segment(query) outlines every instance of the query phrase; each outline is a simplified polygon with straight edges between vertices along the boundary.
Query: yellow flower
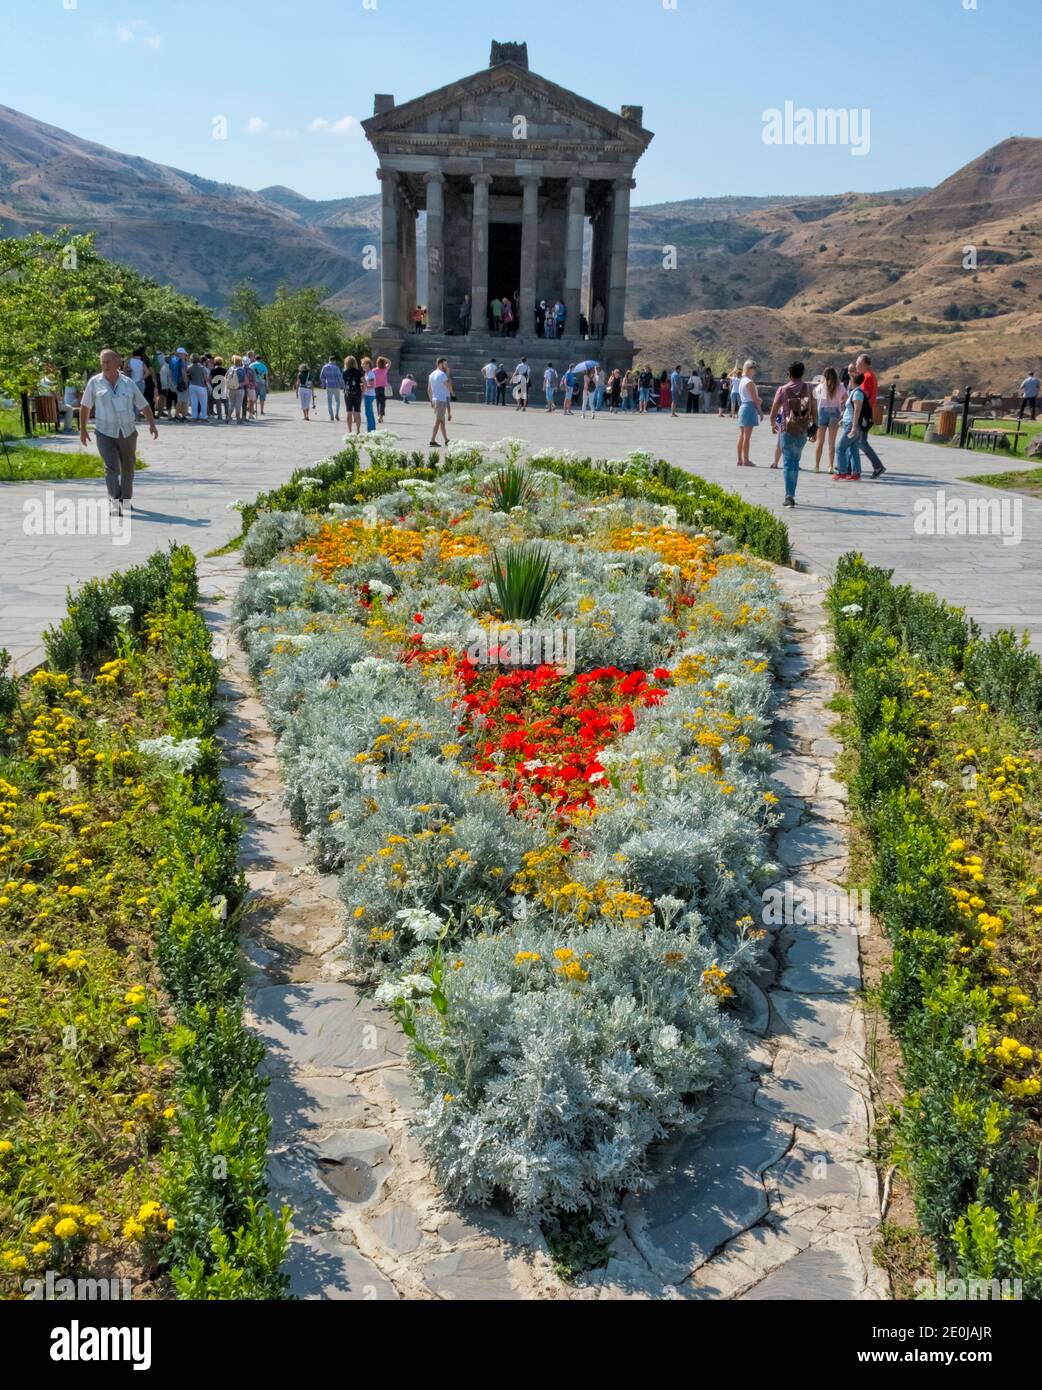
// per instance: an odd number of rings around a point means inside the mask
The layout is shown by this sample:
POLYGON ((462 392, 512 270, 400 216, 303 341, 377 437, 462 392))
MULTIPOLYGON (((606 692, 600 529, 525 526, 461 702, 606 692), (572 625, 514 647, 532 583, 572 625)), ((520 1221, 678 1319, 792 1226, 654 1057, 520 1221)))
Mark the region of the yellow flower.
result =
POLYGON ((13 1143, 9 1140, 3 1139, 5 1140, 0 1140, 0 1154, 4 1154, 12 1152, 14 1147, 13 1143))
POLYGON ((54 1225, 54 1235, 60 1239, 67 1239, 75 1236, 78 1232, 79 1228, 76 1220, 70 1217, 65 1217, 54 1225))
POLYGON ((44 1241, 40 1241, 31 1246, 31 1252, 35 1255, 45 1255, 52 1249, 50 1242, 44 1241))
POLYGON ((126 1020, 126 1027, 131 1030, 135 1030, 141 1026, 141 1019, 135 1015, 131 1015, 126 1020))

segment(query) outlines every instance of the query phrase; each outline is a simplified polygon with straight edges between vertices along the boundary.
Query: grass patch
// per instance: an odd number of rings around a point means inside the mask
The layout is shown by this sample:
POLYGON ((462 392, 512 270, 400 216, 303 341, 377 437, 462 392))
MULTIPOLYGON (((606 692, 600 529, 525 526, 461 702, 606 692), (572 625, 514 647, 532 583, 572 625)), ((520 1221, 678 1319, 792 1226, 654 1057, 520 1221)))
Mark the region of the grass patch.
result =
MULTIPOLYGON (((105 471, 101 458, 95 452, 67 453, 62 451, 39 449, 19 444, 14 446, 8 443, 5 450, 0 450, 0 483, 89 478, 103 478, 105 471)), ((147 466, 138 458, 135 467, 138 472, 147 466)))
POLYGON ((245 537, 241 532, 222 546, 207 552, 205 558, 217 558, 238 552, 242 547, 245 537))
POLYGON ((879 1239, 873 1250, 873 1260, 889 1277, 895 1300, 913 1300, 919 1296, 915 1286, 917 1281, 924 1278, 934 1281, 935 1277, 935 1264, 929 1240, 914 1226, 907 1226, 885 1219, 879 1226, 879 1239))
POLYGON ((959 480, 969 483, 1022 492, 1032 496, 1042 497, 1042 467, 991 475, 970 476, 959 480))

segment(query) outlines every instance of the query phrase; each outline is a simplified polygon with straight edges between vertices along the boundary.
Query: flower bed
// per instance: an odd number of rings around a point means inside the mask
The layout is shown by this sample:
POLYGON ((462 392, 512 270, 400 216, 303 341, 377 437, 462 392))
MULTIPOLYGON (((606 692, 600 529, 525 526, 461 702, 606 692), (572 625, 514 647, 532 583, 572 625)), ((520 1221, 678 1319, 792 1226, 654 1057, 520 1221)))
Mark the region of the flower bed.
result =
POLYGON ((268 1123, 260 1084, 253 1080, 258 1048, 242 1029, 234 910, 242 891, 235 865, 237 834, 221 805, 214 747, 216 668, 196 602, 194 560, 188 549, 176 548, 127 573, 86 585, 70 600, 68 617, 47 635, 48 665, 24 681, 0 680, 0 936, 4 957, 0 1031, 0 1275, 7 1296, 39 1296, 49 1273, 57 1297, 76 1279, 129 1278, 136 1296, 278 1297, 285 1224, 264 1203, 263 1167, 268 1123))
POLYGON ((1042 1088, 1042 1009, 1040 1005, 1042 906, 1042 775, 1037 754, 1042 715, 1042 665, 1007 633, 984 640, 959 610, 891 583, 889 574, 848 555, 841 560, 829 599, 840 666, 850 684, 849 739, 857 761, 851 781, 852 802, 870 838, 873 855, 871 893, 894 951, 883 989, 883 1005, 903 1051, 906 1102, 899 1124, 898 1153, 912 1181, 920 1225, 934 1242, 940 1259, 965 1279, 1020 1280, 1024 1297, 1042 1298, 1042 1222, 1037 1194, 1042 1088))
POLYGON ((740 1046, 736 1016, 747 973, 764 947, 751 915, 776 868, 765 861, 773 797, 766 791, 773 660, 782 642, 781 602, 769 570, 708 531, 677 524, 676 503, 644 500, 634 474, 625 488, 601 469, 593 501, 560 477, 566 463, 520 466, 518 446, 508 442, 496 457, 457 455, 443 473, 403 478, 379 469, 343 485, 355 491, 257 517, 243 553, 259 560, 237 595, 236 620, 277 736, 288 805, 321 864, 340 873, 348 958, 413 1039, 422 1097, 419 1136, 444 1188, 454 1198, 483 1202, 505 1193, 520 1212, 541 1218, 578 1210, 610 1214, 621 1190, 643 1184, 648 1146, 697 1110, 729 1071, 740 1046))

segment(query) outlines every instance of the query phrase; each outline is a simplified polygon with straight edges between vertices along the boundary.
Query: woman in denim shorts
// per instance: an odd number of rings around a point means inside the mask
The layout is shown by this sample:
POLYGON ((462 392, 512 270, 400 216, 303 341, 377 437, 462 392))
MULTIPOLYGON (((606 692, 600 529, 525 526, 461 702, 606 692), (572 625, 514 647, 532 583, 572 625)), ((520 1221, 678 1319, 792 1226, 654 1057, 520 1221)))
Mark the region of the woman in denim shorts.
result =
POLYGON ((814 392, 817 405, 818 427, 816 448, 815 471, 819 471, 824 446, 827 438, 829 453, 829 474, 834 473, 837 435, 847 393, 846 389, 840 381, 835 368, 830 366, 825 371, 814 392))

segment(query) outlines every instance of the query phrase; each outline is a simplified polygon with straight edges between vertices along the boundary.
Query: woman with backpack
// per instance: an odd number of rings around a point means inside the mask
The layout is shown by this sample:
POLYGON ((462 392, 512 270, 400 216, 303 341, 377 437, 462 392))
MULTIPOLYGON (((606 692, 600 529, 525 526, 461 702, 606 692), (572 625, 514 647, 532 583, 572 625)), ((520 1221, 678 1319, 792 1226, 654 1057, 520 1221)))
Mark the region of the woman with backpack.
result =
POLYGON ((245 392, 245 373, 242 356, 237 354, 232 357, 232 365, 226 374, 225 381, 225 390, 229 417, 233 414, 238 424, 244 423, 243 403, 245 392))
POLYGON ((343 366, 344 388, 344 400, 348 435, 353 432, 357 434, 361 434, 361 420, 363 375, 354 356, 349 354, 344 360, 343 366))
POLYGON ((295 390, 305 421, 309 421, 314 389, 311 369, 304 363, 300 363, 295 378, 295 390))
POLYGON ((741 376, 737 378, 738 396, 738 451, 737 466, 754 466, 749 457, 749 451, 752 429, 759 425, 762 412, 762 405, 754 379, 757 368, 756 362, 749 358, 744 364, 741 376))
POLYGON ((832 474, 835 470, 836 439, 847 393, 839 378, 835 368, 830 366, 826 368, 822 378, 814 392, 817 408, 818 429, 816 446, 815 471, 819 471, 822 454, 827 437, 829 460, 828 472, 832 474))
POLYGON ((783 466, 785 491, 783 506, 794 507, 800 460, 804 447, 816 421, 815 402, 803 378, 805 369, 803 362, 795 361, 789 366, 788 381, 778 388, 771 407, 772 426, 777 434, 783 466))
POLYGON ((833 481, 846 480, 861 481, 860 446, 862 427, 862 412, 867 399, 863 387, 864 375, 850 366, 849 371, 849 393, 846 400, 836 447, 836 470, 833 475, 833 481))

